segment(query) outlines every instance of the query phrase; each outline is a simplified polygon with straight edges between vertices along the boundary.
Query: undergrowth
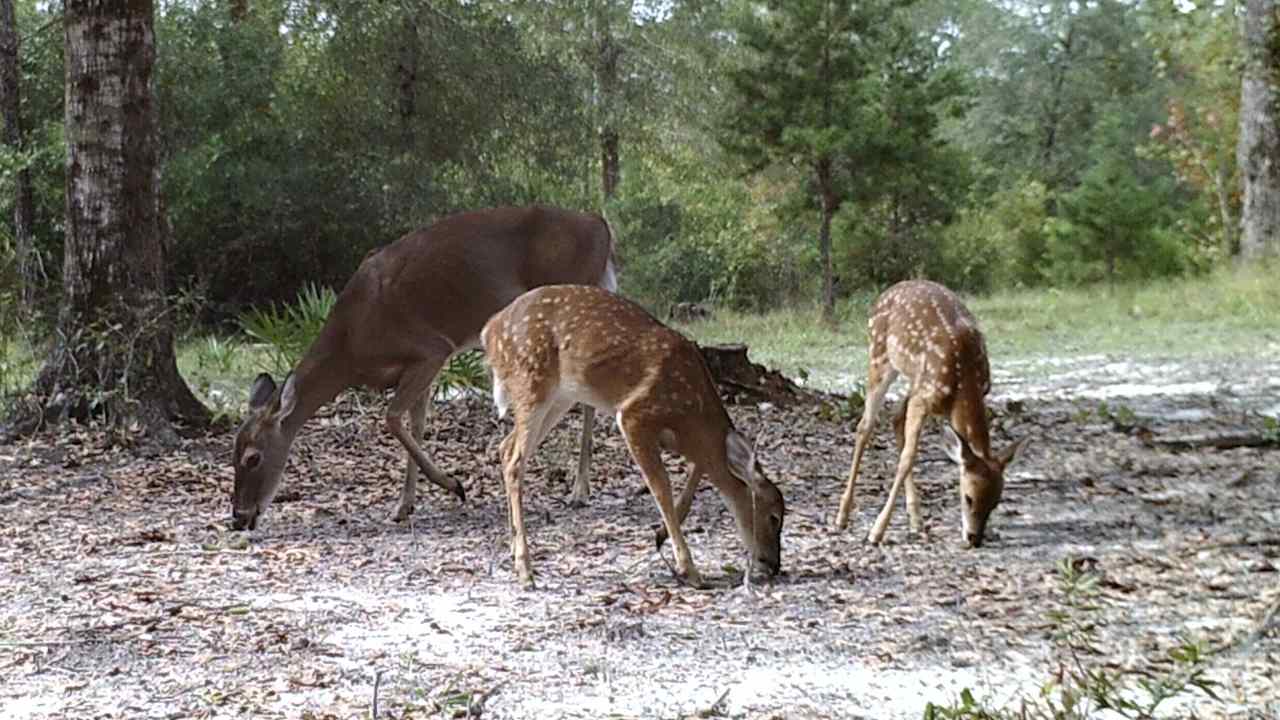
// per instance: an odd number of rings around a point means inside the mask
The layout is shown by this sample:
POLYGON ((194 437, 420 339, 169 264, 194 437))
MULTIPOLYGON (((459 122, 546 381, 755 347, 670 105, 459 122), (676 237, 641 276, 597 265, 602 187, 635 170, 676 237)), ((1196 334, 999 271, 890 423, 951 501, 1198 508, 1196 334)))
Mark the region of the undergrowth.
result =
MULTIPOLYGON (((1044 288, 999 291, 989 295, 963 298, 979 321, 993 362, 1034 358, 1056 358, 1103 354, 1120 359, 1170 357, 1187 358, 1274 354, 1280 349, 1280 284, 1274 280, 1274 268, 1263 267, 1248 269, 1224 269, 1198 277, 1064 289, 1044 288)), ((752 361, 777 369, 790 377, 812 376, 812 384, 823 389, 848 391, 866 375, 866 322, 877 291, 869 291, 842 300, 834 327, 821 324, 817 305, 784 307, 755 315, 718 308, 710 318, 676 325, 699 343, 747 343, 752 361)))
POLYGON ((1217 701, 1216 684, 1207 674, 1209 654, 1202 643, 1186 638, 1169 651, 1167 662, 1145 662, 1145 666, 1119 669, 1104 664, 1108 654, 1100 645, 1101 616, 1098 595, 1099 575, 1085 569, 1085 563, 1066 557, 1058 565, 1060 605, 1044 615, 1052 628, 1052 640, 1058 667, 1040 687, 1038 693, 997 707, 978 697, 967 687, 951 705, 926 705, 924 720, 1100 720, 1104 718, 1124 718, 1132 720, 1153 720, 1160 717, 1175 717, 1164 713, 1170 700, 1199 692, 1217 701))

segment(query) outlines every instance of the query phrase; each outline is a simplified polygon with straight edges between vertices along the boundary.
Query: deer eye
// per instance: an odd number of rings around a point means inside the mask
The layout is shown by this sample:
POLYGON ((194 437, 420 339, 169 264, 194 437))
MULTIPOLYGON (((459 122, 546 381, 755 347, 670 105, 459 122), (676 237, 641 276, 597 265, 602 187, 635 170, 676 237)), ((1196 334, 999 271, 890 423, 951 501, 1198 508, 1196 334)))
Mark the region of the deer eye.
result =
POLYGON ((968 507, 973 507, 973 498, 969 495, 965 495, 964 498, 965 505, 968 507))
POLYGON ((261 453, 255 450, 247 450, 242 459, 242 466, 247 470, 253 470, 261 463, 261 453))

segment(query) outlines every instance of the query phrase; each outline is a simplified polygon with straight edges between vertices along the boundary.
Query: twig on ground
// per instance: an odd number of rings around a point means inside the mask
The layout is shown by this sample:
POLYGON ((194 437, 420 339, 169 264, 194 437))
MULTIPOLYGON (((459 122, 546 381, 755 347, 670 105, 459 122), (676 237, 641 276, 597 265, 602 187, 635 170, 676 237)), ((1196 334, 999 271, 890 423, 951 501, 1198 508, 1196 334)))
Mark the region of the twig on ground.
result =
POLYGON ((726 688, 712 704, 707 709, 699 711, 696 715, 701 718, 723 717, 727 715, 724 704, 730 692, 731 688, 726 688))
POLYGON ((503 680, 484 692, 475 700, 468 704, 467 713, 467 717, 479 717, 483 714, 485 705, 490 698, 494 694, 509 682, 508 680, 503 680))
POLYGON ((379 709, 378 702, 381 677, 385 671, 382 669, 375 670, 375 678, 373 690, 372 705, 372 720, 376 720, 379 716, 379 709))

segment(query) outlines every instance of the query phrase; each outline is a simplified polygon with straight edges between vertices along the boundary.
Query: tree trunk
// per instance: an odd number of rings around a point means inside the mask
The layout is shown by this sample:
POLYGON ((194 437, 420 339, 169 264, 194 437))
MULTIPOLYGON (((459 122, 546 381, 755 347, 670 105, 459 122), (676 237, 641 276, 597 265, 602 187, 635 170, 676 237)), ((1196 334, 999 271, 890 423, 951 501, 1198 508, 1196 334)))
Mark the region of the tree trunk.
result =
MULTIPOLYGON (((0 0, 0 103, 4 121, 5 143, 14 151, 20 153, 25 145, 21 124, 19 47, 20 43, 13 0, 0 0)), ((14 221, 14 235, 17 265, 21 285, 19 301, 20 311, 25 315, 34 310, 37 293, 43 273, 33 236, 34 208, 30 171, 24 167, 15 176, 14 221)))
POLYGON ((171 422, 206 423, 209 415, 178 374, 174 351, 173 320, 165 289, 165 228, 161 212, 157 159, 157 115, 151 88, 155 51, 152 0, 66 0, 64 15, 66 59, 66 229, 62 299, 55 344, 35 384, 46 422, 103 415, 113 428, 169 444, 177 439, 171 422))
POLYGON ((1238 160, 1243 179, 1242 233, 1240 240, 1241 260, 1249 261, 1276 254, 1280 247, 1280 131, 1277 127, 1277 82, 1280 78, 1280 35, 1278 35, 1275 0, 1247 0, 1244 27, 1245 64, 1242 82, 1238 160))
POLYGON ((821 203, 821 222, 819 238, 819 249, 823 276, 822 317, 823 322, 832 326, 835 322, 834 305, 834 280, 832 254, 831 226, 834 215, 839 210, 839 201, 835 192, 831 157, 823 157, 818 160, 816 171, 821 203))
POLYGON ((600 136, 602 193, 606 202, 615 198, 620 182, 620 138, 616 123, 618 109, 617 104, 618 66, 621 50, 612 35, 606 8, 597 14, 597 30, 598 34, 596 66, 596 79, 599 92, 601 123, 600 136))
POLYGON ((419 27, 416 9, 405 8, 403 12, 401 37, 397 67, 398 99, 398 110, 401 129, 402 149, 406 152, 412 152, 416 143, 414 127, 416 118, 417 98, 417 80, 420 52, 419 27))

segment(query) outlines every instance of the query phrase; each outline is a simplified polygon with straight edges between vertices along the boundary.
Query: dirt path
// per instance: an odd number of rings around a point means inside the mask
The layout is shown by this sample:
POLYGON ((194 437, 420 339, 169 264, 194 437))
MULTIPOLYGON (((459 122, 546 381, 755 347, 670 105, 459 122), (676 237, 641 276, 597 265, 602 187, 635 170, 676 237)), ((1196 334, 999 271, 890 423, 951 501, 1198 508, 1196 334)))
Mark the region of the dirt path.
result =
MULTIPOLYGON (((595 493, 586 509, 567 507, 565 475, 577 420, 552 435, 531 469, 526 510, 539 590, 515 590, 495 453, 501 429, 484 399, 458 401, 430 421, 436 460, 469 485, 467 506, 425 488, 412 525, 390 524, 401 470, 400 454, 381 430, 379 406, 353 397, 308 426, 296 447, 282 494, 250 539, 225 531, 231 482, 227 436, 193 442, 179 454, 142 459, 105 449, 93 433, 49 437, 0 452, 0 718, 145 717, 369 718, 376 692, 381 717, 578 717, 824 717, 919 718, 926 701, 950 701, 964 686, 997 698, 1037 688, 1056 666, 1045 613, 1058 603, 1055 563, 1070 555, 1100 573, 1105 657, 1119 667, 1160 656, 1185 633, 1219 645, 1250 634, 1280 597, 1280 453, 1275 449, 1172 451, 1146 445, 1143 439, 1215 428, 1265 430, 1252 408, 1276 402, 1275 375, 1256 375, 1259 391, 1246 409, 1199 394, 1110 396, 1106 413, 1088 395, 1022 392, 996 375, 1012 405, 997 403, 996 443, 1030 432, 1037 440, 1014 469, 988 545, 974 552, 959 547, 954 470, 943 458, 936 430, 928 432, 919 471, 925 498, 926 532, 912 536, 900 511, 882 548, 861 544, 892 462, 887 431, 872 450, 853 528, 843 535, 829 529, 850 456, 850 424, 816 409, 731 408, 740 428, 764 431, 762 458, 789 501, 781 578, 758 586, 753 600, 731 589, 745 561, 728 514, 710 489, 701 493, 688 523, 694 559, 720 587, 699 591, 679 586, 652 546, 657 514, 613 427, 598 430, 595 493)), ((1241 650, 1213 659, 1223 701, 1195 700, 1201 717, 1280 718, 1280 639, 1274 629, 1241 650)))

